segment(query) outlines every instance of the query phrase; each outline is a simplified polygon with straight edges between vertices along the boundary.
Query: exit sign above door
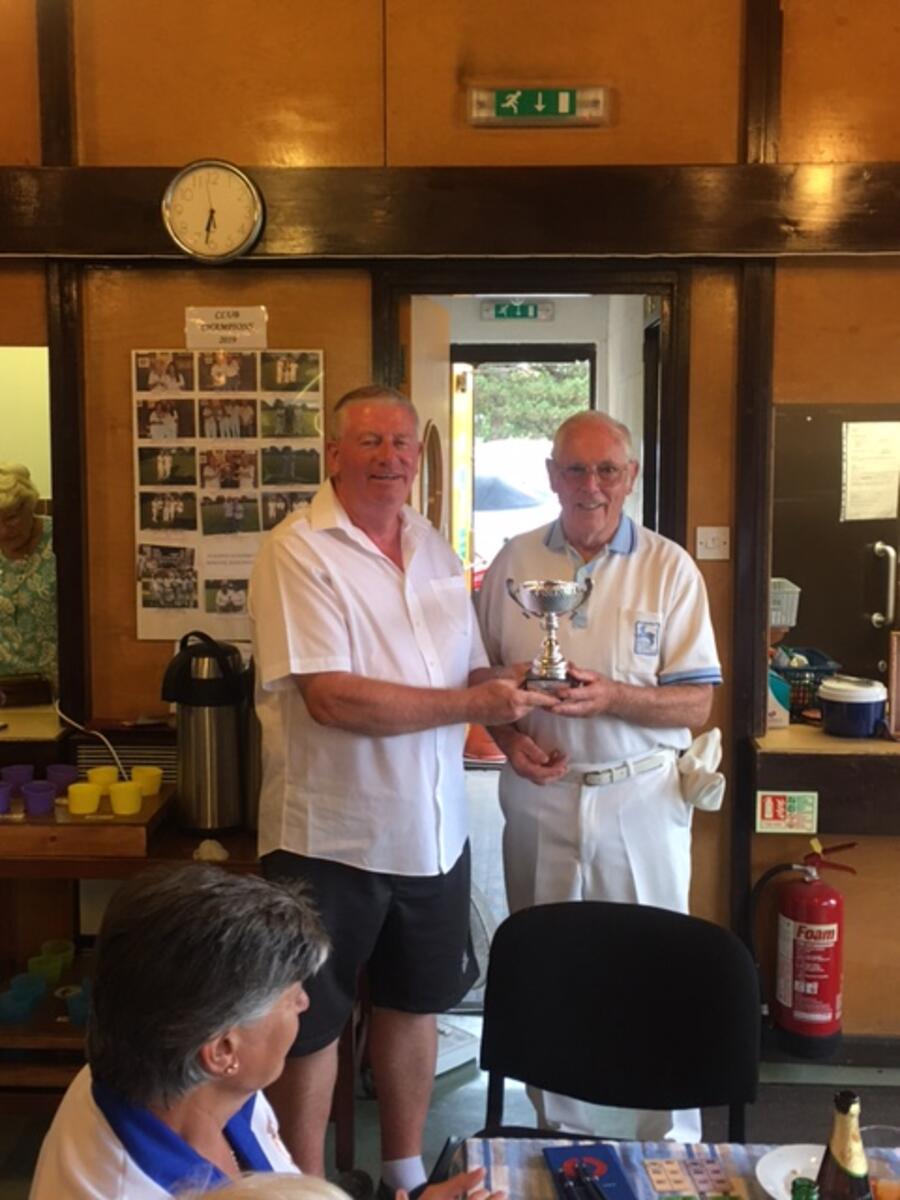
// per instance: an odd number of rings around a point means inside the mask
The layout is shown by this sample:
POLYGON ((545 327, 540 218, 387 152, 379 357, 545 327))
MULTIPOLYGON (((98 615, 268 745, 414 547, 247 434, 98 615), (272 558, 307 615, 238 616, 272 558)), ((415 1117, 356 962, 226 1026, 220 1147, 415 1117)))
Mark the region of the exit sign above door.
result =
POLYGON ((526 320, 549 321, 554 320, 555 308, 553 301, 524 301, 511 300, 507 301, 481 301, 480 316, 482 320, 526 320))
POLYGON ((501 87, 471 87, 467 89, 469 123, 475 125, 489 125, 509 128, 526 125, 575 126, 608 124, 610 108, 610 89, 601 86, 579 87, 538 86, 519 84, 512 84, 501 87))

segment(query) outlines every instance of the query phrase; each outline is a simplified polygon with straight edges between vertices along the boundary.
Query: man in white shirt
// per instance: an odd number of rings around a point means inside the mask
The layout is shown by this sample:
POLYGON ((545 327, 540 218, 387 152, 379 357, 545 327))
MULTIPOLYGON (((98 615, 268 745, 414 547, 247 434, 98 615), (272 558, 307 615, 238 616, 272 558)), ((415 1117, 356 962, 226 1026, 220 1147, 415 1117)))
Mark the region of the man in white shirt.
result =
MULTIPOLYGON (((477 602, 482 632, 492 663, 509 663, 533 656, 541 641, 536 623, 524 620, 505 583, 537 579, 592 580, 590 597, 571 619, 562 619, 559 640, 576 685, 558 691, 559 706, 490 730, 510 760, 500 777, 500 798, 505 817, 504 860, 509 905, 513 911, 535 904, 584 899, 644 903, 687 913, 690 876, 691 808, 682 797, 676 759, 691 743, 690 729, 704 725, 710 713, 713 685, 722 682, 703 580, 691 557, 678 545, 635 524, 622 510, 639 474, 628 428, 604 414, 586 411, 565 421, 557 432, 547 469, 562 510, 558 521, 507 541, 486 574, 477 602)), ((699 1114, 650 1114, 631 1127, 608 1126, 609 1111, 537 1091, 533 1096, 540 1123, 574 1131, 653 1140, 669 1135, 682 1140, 699 1140, 699 1114)))
POLYGON ((555 700, 519 689, 514 671, 489 671, 459 561, 428 522, 406 505, 420 451, 416 412, 406 397, 389 389, 369 386, 347 394, 335 408, 336 430, 327 447, 329 478, 308 509, 281 523, 265 540, 252 572, 249 602, 258 675, 257 708, 264 734, 259 851, 268 876, 308 878, 334 946, 329 969, 318 975, 313 1012, 272 1095, 285 1140, 303 1171, 322 1173, 324 1137, 336 1073, 338 1037, 351 1011, 358 971, 366 965, 373 1005, 370 1050, 381 1119, 382 1179, 388 1189, 414 1189, 425 1181, 420 1144, 433 1081, 436 1047, 436 1015, 463 997, 473 977, 468 953, 469 871, 462 752, 466 723, 504 723, 555 700))

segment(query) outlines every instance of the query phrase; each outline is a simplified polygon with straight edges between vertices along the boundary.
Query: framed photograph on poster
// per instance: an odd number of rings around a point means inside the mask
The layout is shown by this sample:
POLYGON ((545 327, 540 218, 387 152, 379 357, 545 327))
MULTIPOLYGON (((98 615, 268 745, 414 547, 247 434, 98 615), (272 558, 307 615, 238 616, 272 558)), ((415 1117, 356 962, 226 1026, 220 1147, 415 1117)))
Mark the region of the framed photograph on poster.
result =
POLYGON ((890 645, 888 691, 888 725, 890 733, 895 737, 900 737, 900 631, 892 631, 890 635, 890 645))

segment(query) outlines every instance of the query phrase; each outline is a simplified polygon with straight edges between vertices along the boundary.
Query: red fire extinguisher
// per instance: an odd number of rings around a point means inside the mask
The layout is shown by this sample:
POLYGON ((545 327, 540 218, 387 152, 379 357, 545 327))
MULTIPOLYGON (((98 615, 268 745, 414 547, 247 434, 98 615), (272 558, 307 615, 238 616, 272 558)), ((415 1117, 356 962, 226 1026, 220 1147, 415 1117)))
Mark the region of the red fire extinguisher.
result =
POLYGON ((770 879, 784 871, 799 871, 799 877, 780 883, 778 891, 778 923, 775 991, 770 1008, 780 1044, 788 1053, 810 1058, 826 1057, 835 1051, 841 1039, 843 968, 843 895, 820 877, 819 872, 824 868, 856 873, 853 867, 831 861, 826 856, 855 847, 855 842, 823 848, 817 839, 812 839, 812 849, 799 864, 780 864, 769 869, 754 885, 752 900, 754 908, 760 892, 770 879))

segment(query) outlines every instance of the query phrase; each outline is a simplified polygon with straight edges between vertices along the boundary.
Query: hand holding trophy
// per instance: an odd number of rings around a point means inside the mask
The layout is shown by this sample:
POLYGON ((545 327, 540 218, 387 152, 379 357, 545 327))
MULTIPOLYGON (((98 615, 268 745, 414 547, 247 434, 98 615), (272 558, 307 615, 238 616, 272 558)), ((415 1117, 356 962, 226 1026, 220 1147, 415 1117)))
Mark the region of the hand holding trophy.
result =
POLYGON ((560 616, 571 616, 588 599, 593 581, 533 580, 518 584, 509 577, 506 582, 508 594, 519 606, 526 617, 537 617, 545 634, 540 651, 533 661, 523 684, 523 688, 553 693, 563 688, 580 686, 568 671, 568 662, 562 654, 557 638, 560 616))

